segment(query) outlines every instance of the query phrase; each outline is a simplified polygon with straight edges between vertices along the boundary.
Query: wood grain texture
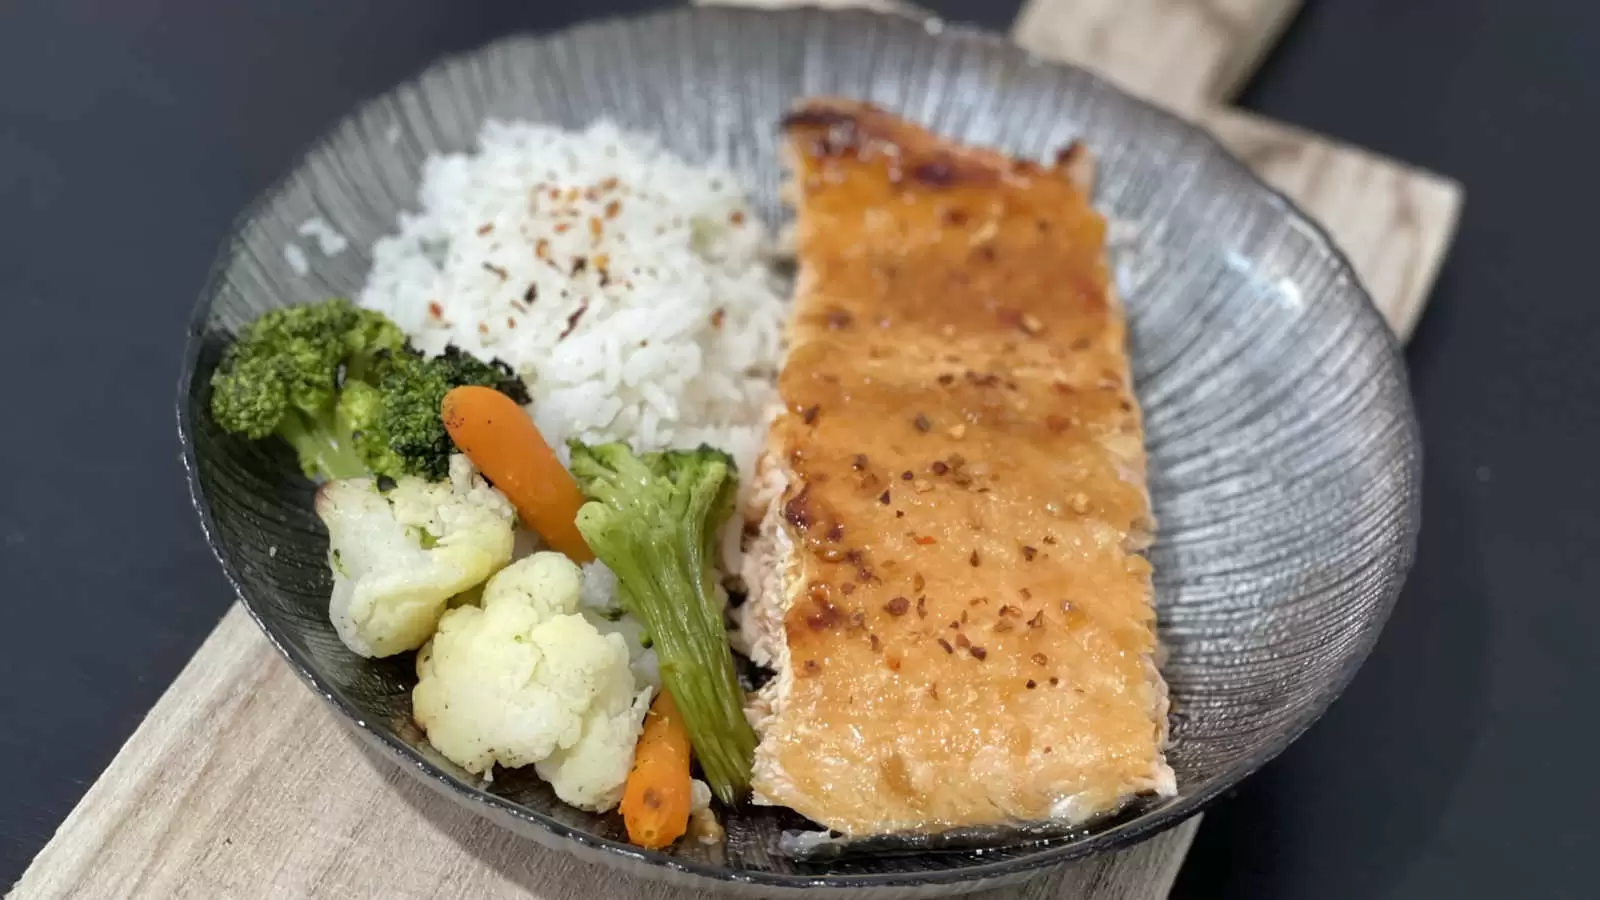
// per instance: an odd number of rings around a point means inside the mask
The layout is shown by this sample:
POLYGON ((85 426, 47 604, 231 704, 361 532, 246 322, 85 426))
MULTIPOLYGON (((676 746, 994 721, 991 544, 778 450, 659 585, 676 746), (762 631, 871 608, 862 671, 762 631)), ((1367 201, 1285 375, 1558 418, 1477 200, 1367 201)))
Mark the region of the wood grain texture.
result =
POLYGON ((1175 110, 1190 113, 1230 99, 1255 68, 1299 6, 1299 0, 1027 0, 1016 22, 1012 35, 1019 44, 1043 58, 1069 61, 1105 73, 1125 89, 1175 110))
MULTIPOLYGON (((684 900, 699 894, 631 879, 527 842, 443 799, 356 741, 317 696, 298 682, 240 606, 235 605, 13 889, 16 898, 189 897, 530 897, 547 900, 581 897, 633 897, 684 900)), ((1448 245, 1462 198, 1457 184, 1301 131, 1204 103, 1227 95, 1250 70, 1297 4, 1288 0, 1030 0, 1017 24, 1016 38, 1039 55, 1084 63, 1141 92, 1191 113, 1246 162, 1325 225, 1345 251, 1391 325, 1404 337, 1414 324, 1448 245)), ((1166 896, 1198 824, 1194 819, 1143 844, 1059 870, 1021 889, 989 893, 990 900, 1151 900, 1166 896)), ((793 0, 742 0, 753 5, 777 6, 793 0)), ((909 9, 906 4, 876 0, 865 5, 909 9)), ((812 0, 812 5, 845 5, 852 0, 812 0)))
MULTIPOLYGON (((436 794, 358 741, 280 659, 242 607, 235 605, 11 892, 12 897, 297 898, 534 898, 556 900, 578 897, 691 900, 705 893, 647 883, 525 841, 436 794)), ((992 900, 1144 900, 1165 895, 1193 835, 1192 822, 1118 854, 1050 874, 1022 888, 977 895, 992 900)))

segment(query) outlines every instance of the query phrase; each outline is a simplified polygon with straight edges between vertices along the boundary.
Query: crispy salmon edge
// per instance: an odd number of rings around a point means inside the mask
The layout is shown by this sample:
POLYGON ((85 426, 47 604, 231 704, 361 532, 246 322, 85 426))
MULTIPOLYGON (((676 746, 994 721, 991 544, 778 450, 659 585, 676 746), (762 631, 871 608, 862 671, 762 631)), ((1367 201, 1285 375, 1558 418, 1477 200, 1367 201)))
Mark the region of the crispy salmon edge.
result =
MULTIPOLYGON (((753 661, 774 671, 775 676, 749 698, 745 713, 760 737, 753 765, 752 800, 759 805, 786 806, 785 797, 794 795, 796 789, 763 740, 773 724, 782 718, 794 680, 783 620, 800 592, 800 559, 783 524, 781 509, 785 493, 794 476, 782 456, 769 445, 756 464, 755 487, 743 516, 756 530, 743 555, 740 573, 748 591, 747 601, 737 611, 740 643, 753 661)), ((1163 652, 1157 635, 1156 652, 1143 658, 1148 683, 1155 690, 1150 714, 1155 724, 1156 755, 1149 776, 1126 799, 1142 794, 1166 797, 1176 794, 1176 777, 1164 756, 1170 740, 1170 693, 1155 657, 1163 652)), ((786 122, 805 116, 869 116, 902 122, 867 103, 833 98, 816 98, 797 101, 786 122)), ((1092 194, 1095 174, 1094 155, 1076 140, 1059 154, 1054 169, 1087 197, 1092 194)), ((996 151, 941 142, 942 149, 973 165, 1003 169, 1011 160, 996 151)), ((1059 799, 1052 811, 1054 820, 1075 826, 1110 811, 1103 809, 1081 809, 1071 796, 1059 799)), ((791 177, 799 167, 791 141, 781 143, 782 162, 790 176, 782 187, 782 199, 796 209, 800 198, 791 177)), ((1128 535, 1128 552, 1142 552, 1153 540, 1154 518, 1144 528, 1128 535)), ((1140 449, 1137 485, 1145 494, 1145 508, 1149 509, 1142 413, 1134 399, 1140 417, 1140 449)), ((1107 281, 1107 303, 1122 318, 1123 306, 1113 280, 1107 281)), ((803 264, 798 267, 794 298, 805 296, 807 270, 803 264)), ((1147 588, 1146 603, 1154 607, 1153 585, 1147 588)))

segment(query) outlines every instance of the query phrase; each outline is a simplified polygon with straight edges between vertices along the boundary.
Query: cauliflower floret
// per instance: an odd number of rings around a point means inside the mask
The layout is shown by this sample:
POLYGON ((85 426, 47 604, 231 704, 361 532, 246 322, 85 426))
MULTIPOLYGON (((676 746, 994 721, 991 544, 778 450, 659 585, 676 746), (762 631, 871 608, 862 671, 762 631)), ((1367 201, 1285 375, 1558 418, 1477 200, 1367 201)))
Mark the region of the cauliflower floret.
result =
POLYGON ((451 597, 472 588, 509 563, 513 546, 514 512, 504 497, 478 476, 464 456, 452 456, 449 482, 435 483, 411 476, 399 478, 391 489, 381 492, 373 478, 357 478, 327 482, 317 492, 315 509, 330 534, 329 561, 335 577, 328 613, 341 639, 354 652, 364 657, 385 657, 421 646, 432 634, 451 597))
POLYGON ((533 764, 565 803, 598 812, 612 808, 619 802, 651 691, 635 684, 624 639, 619 634, 602 634, 578 612, 580 569, 561 554, 544 552, 520 560, 493 576, 483 590, 482 607, 464 606, 445 612, 436 635, 417 657, 418 683, 413 693, 413 715, 436 750, 471 773, 485 774, 496 764, 510 769, 533 764))

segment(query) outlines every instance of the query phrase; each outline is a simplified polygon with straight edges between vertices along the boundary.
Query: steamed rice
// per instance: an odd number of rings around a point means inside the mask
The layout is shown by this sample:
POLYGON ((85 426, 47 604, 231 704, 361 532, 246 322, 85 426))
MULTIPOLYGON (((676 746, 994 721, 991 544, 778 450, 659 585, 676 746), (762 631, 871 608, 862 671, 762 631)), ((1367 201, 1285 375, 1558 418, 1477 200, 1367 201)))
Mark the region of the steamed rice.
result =
POLYGON ((359 303, 392 317, 424 352, 438 352, 451 342, 481 357, 499 356, 529 380, 534 421, 565 460, 565 440, 626 440, 637 450, 692 447, 704 442, 732 453, 745 476, 752 472, 775 391, 785 301, 767 262, 768 236, 731 171, 689 164, 662 150, 653 138, 623 132, 603 121, 578 134, 545 125, 491 121, 482 128, 478 152, 434 157, 425 162, 417 212, 401 215, 398 233, 378 241, 359 303))

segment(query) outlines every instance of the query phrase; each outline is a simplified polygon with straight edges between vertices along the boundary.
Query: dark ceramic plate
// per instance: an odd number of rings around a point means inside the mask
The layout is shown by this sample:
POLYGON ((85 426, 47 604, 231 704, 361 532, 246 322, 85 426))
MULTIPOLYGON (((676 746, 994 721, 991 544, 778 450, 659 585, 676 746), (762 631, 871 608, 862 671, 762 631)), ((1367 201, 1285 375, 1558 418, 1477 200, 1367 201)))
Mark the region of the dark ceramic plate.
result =
POLYGON ((193 320, 178 403, 190 487, 210 541, 240 597, 292 666, 369 740, 444 794, 539 841, 655 877, 769 893, 804 887, 896 896, 954 893, 1018 879, 1042 868, 1133 842, 1181 820, 1278 753, 1316 719, 1347 683, 1373 644, 1410 564, 1419 518, 1419 440, 1396 344, 1345 261, 1320 229, 1200 131, 1075 69, 1042 64, 995 37, 865 12, 695 10, 592 24, 547 37, 514 37, 441 64, 356 111, 313 148, 297 169, 247 211, 225 243, 193 320), (341 646, 326 616, 325 537, 311 511, 311 492, 284 451, 219 434, 207 413, 207 381, 229 332, 267 308, 357 291, 370 261, 366 251, 414 201, 420 166, 428 152, 466 150, 485 116, 522 117, 576 126, 603 115, 654 134, 687 158, 722 157, 754 179, 761 211, 776 224, 784 215, 777 198, 776 121, 793 97, 820 92, 870 99, 954 137, 1040 158, 1078 137, 1099 157, 1098 206, 1127 227, 1114 258, 1128 309, 1138 390, 1146 410, 1153 498, 1162 529, 1152 554, 1174 711, 1170 757, 1180 794, 1084 833, 1042 840, 1015 834, 984 850, 931 850, 800 863, 774 854, 779 832, 804 825, 790 814, 755 808, 728 813, 726 844, 650 853, 624 844, 618 820, 565 808, 534 777, 505 777, 485 791, 430 749, 409 719, 410 658, 366 663, 341 646), (299 223, 319 214, 351 238, 351 248, 297 276, 283 254, 299 223))

